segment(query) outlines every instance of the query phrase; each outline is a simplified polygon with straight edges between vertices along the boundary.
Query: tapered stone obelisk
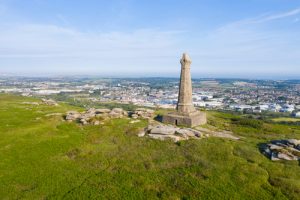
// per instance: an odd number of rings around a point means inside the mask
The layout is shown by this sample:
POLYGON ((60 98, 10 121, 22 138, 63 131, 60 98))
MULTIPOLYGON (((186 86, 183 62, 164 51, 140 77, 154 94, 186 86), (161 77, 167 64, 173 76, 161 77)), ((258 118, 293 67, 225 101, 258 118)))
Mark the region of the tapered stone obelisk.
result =
POLYGON ((180 59, 181 67, 181 72, 179 90, 178 100, 177 105, 176 112, 172 113, 168 113, 168 114, 163 116, 163 120, 162 118, 163 123, 193 127, 207 123, 206 122, 206 114, 198 111, 195 108, 193 104, 192 95, 192 84, 190 68, 192 62, 189 56, 185 53, 184 53, 181 60, 180 59))
POLYGON ((180 82, 178 100, 177 107, 177 111, 180 113, 190 113, 195 111, 192 100, 192 85, 190 69, 191 61, 190 57, 185 53, 184 52, 182 59, 180 60, 181 66, 181 71, 180 82))

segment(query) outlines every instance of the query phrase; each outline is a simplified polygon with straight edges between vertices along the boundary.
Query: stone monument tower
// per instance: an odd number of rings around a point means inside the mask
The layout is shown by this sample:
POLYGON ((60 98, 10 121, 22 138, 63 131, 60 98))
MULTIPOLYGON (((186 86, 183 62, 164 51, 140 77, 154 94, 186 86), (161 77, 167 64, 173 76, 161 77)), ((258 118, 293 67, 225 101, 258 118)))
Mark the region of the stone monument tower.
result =
POLYGON ((206 114, 198 111, 194 108, 193 104, 192 95, 192 85, 190 69, 191 61, 190 57, 185 53, 184 52, 182 59, 180 60, 181 66, 181 71, 179 91, 177 107, 176 109, 177 111, 173 113, 169 113, 163 117, 162 121, 164 123, 176 125, 181 125, 191 127, 193 127, 207 123, 206 122, 206 114))

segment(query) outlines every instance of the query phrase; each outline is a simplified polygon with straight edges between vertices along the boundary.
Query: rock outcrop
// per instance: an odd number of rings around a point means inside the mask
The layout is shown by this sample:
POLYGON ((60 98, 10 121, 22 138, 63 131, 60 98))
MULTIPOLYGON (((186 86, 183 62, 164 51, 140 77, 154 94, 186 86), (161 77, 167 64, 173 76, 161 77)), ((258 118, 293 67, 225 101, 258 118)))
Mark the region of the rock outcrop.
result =
POLYGON ((152 121, 148 127, 138 134, 139 137, 149 137, 154 139, 165 140, 170 139, 176 142, 183 140, 194 139, 198 139, 212 137, 217 137, 229 139, 233 140, 237 140, 241 139, 235 136, 234 136, 232 132, 226 131, 216 131, 200 127, 195 128, 197 129, 189 128, 180 128, 176 126, 170 125, 166 125, 162 124, 152 121))
POLYGON ((187 128, 179 128, 174 126, 168 125, 158 124, 156 125, 149 125, 144 131, 139 133, 138 136, 141 137, 147 136, 154 139, 165 140, 169 139, 175 142, 181 141, 182 140, 186 140, 194 138, 195 139, 199 139, 205 137, 205 135, 201 132, 193 129, 187 128))
POLYGON ((238 140, 241 139, 235 136, 230 132, 226 131, 216 131, 210 130, 205 128, 197 127, 197 129, 189 128, 182 128, 175 126, 162 124, 153 120, 155 112, 154 110, 142 108, 139 108, 134 111, 128 112, 121 108, 105 109, 99 109, 91 108, 83 112, 73 111, 67 112, 65 119, 70 122, 75 121, 81 123, 82 125, 86 125, 90 124, 95 125, 99 125, 104 124, 105 119, 111 119, 129 117, 133 119, 128 123, 132 124, 140 122, 143 119, 148 119, 149 125, 145 129, 138 134, 139 137, 149 137, 154 139, 165 140, 171 140, 177 142, 182 140, 195 139, 206 138, 211 136, 216 137, 226 138, 234 140, 238 140))
POLYGON ((125 112, 122 108, 113 108, 108 114, 109 117, 112 118, 121 118, 126 116, 127 118, 128 114, 126 110, 125 112))
POLYGON ((111 112, 111 110, 109 109, 95 109, 95 113, 98 114, 105 114, 111 112))
POLYGON ((78 119, 79 119, 79 118, 81 115, 82 114, 76 111, 68 111, 65 118, 67 121, 74 121, 78 119))
POLYGON ((222 130, 224 131, 215 131, 200 127, 197 127, 196 129, 206 134, 214 137, 225 138, 233 140, 239 140, 240 138, 236 136, 234 136, 232 132, 226 131, 222 130))
POLYGON ((109 109, 99 109, 91 108, 84 112, 71 111, 67 112, 65 119, 68 121, 77 121, 84 125, 90 124, 99 125, 100 123, 99 119, 104 120, 110 118, 118 118, 127 117, 128 115, 128 113, 121 108, 115 108, 111 110, 109 109))
POLYGON ((154 117, 155 111, 150 109, 143 108, 139 108, 135 110, 131 115, 132 118, 134 119, 141 118, 146 119, 150 119, 154 117))
POLYGON ((52 99, 42 99, 42 102, 47 105, 52 106, 56 106, 59 104, 57 102, 52 99))
POLYGON ((70 122, 71 121, 75 121, 79 122, 84 125, 91 124, 97 125, 101 124, 99 120, 103 120, 107 119, 116 118, 130 117, 134 119, 139 119, 137 118, 146 119, 150 119, 154 117, 154 112, 156 111, 149 109, 139 108, 134 111, 130 112, 128 112, 121 108, 105 109, 107 108, 100 109, 90 108, 84 112, 72 111, 67 112, 65 119, 70 122))
POLYGON ((276 140, 272 141, 268 144, 265 144, 261 146, 261 152, 269 158, 274 161, 283 160, 299 160, 300 162, 300 140, 293 139, 290 139, 286 140, 276 140))

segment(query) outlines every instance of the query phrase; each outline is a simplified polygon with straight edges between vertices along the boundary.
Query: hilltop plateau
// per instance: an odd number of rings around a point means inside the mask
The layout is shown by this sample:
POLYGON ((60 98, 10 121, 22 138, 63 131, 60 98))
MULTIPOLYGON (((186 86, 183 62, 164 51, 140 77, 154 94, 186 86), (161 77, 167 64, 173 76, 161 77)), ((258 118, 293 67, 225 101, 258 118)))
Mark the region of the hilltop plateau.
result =
MULTIPOLYGON (((296 125, 287 125, 278 123, 274 121, 265 121, 247 118, 246 116, 214 111, 207 111, 208 123, 200 128, 217 132, 222 131, 232 132, 240 140, 233 140, 229 138, 211 137, 187 140, 176 142, 169 140, 161 141, 146 137, 138 137, 138 133, 148 125, 148 120, 140 119, 134 123, 130 123, 133 119, 125 117, 105 120, 102 124, 91 124, 83 125, 79 123, 65 121, 65 115, 69 110, 84 112, 84 108, 70 105, 59 101, 57 105, 45 104, 41 99, 14 95, 0 94, 0 199, 82 199, 87 197, 91 199, 240 199, 300 199, 300 170, 299 161, 271 161, 268 157, 261 153, 261 147, 273 140, 290 139, 300 139, 300 127, 296 125)), ((160 115, 167 110, 156 110, 155 114, 160 115)), ((111 108, 106 103, 98 108, 111 108)), ((132 108, 125 105, 124 110, 132 108)))

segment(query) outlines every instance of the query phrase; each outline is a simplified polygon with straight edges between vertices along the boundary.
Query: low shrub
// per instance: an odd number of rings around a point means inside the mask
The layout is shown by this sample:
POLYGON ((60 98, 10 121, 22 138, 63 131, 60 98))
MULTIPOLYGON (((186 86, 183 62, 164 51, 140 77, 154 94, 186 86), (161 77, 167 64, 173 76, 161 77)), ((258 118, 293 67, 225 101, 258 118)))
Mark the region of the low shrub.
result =
POLYGON ((263 122, 259 120, 247 118, 236 118, 232 119, 233 124, 239 125, 242 126, 246 126, 254 128, 259 129, 263 127, 263 122))

